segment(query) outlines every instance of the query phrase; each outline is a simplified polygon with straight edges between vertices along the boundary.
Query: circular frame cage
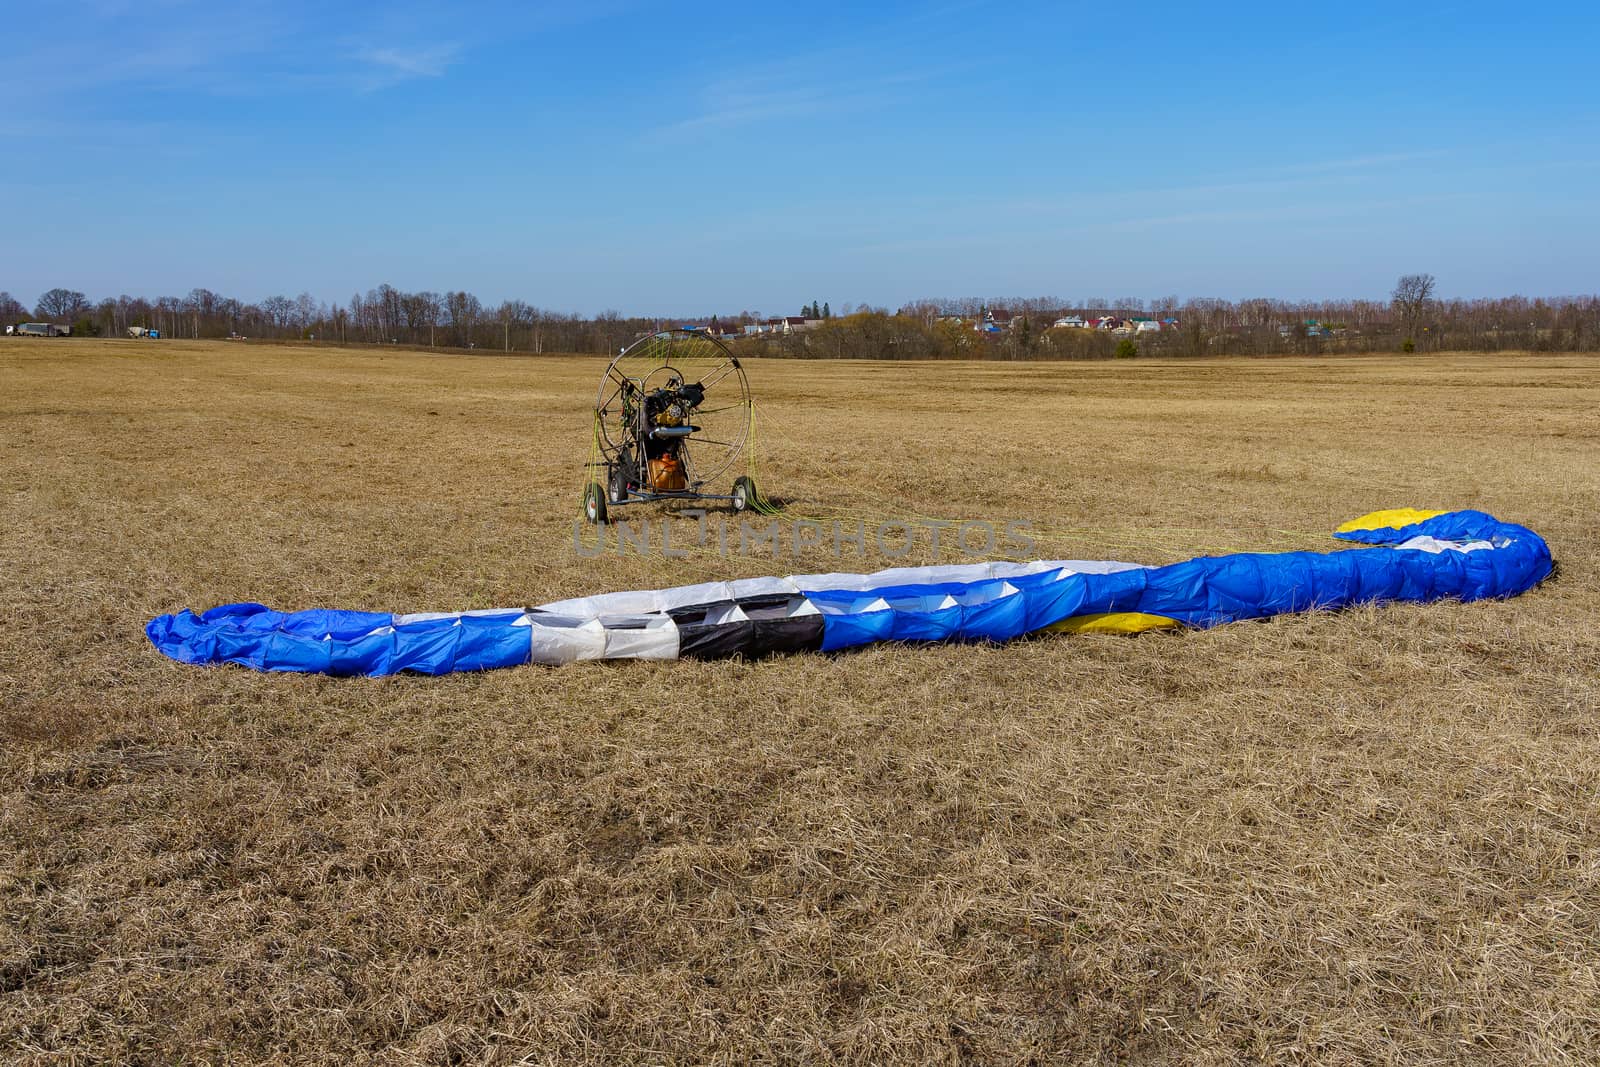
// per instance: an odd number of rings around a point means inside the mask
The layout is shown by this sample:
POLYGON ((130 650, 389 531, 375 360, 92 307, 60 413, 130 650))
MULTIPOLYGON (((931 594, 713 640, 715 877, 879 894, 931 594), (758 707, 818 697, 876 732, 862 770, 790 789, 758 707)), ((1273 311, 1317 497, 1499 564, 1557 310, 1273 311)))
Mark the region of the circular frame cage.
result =
POLYGON ((738 512, 757 503, 753 478, 742 476, 723 494, 713 491, 747 449, 753 412, 745 369, 725 344, 701 329, 668 329, 641 337, 610 361, 600 381, 594 408, 594 434, 597 456, 590 466, 602 479, 590 482, 585 495, 585 516, 592 522, 604 522, 609 507, 665 500, 713 500, 730 502, 738 512))

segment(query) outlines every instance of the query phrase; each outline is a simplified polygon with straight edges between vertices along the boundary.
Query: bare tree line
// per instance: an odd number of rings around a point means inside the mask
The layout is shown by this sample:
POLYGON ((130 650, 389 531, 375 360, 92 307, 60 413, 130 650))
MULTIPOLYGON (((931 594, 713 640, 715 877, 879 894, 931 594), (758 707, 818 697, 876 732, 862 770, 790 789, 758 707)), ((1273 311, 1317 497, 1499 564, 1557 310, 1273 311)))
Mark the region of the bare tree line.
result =
MULTIPOLYGON (((198 287, 182 297, 166 296, 153 299, 124 295, 92 302, 80 291, 54 288, 41 296, 32 310, 8 293, 0 292, 0 323, 16 324, 31 318, 73 325, 76 334, 123 336, 131 326, 159 330, 165 338, 243 338, 266 340, 304 340, 348 344, 392 344, 534 352, 613 352, 644 332, 658 328, 664 320, 640 317, 626 318, 611 309, 590 317, 545 309, 514 299, 489 307, 469 291, 405 292, 386 284, 351 297, 347 304, 326 303, 305 292, 294 298, 277 294, 251 304, 198 287)), ((705 318, 680 321, 705 323, 705 318)))
MULTIPOLYGON (((745 351, 800 358, 1105 358, 1129 353, 1125 337, 1106 330, 1055 327, 1065 317, 1162 320, 1162 329, 1133 336, 1137 354, 1179 356, 1447 350, 1600 351, 1600 297, 1437 299, 1431 274, 1402 276, 1388 300, 1289 301, 1272 299, 1092 297, 1074 302, 1055 297, 1000 297, 917 300, 896 310, 844 304, 834 317, 792 336, 767 334, 737 342, 745 351), (1010 326, 996 334, 976 331, 986 312, 1008 311, 1010 326)), ((111 297, 94 302, 77 290, 53 289, 41 295, 32 311, 8 293, 0 292, 0 324, 33 318, 73 324, 76 333, 121 336, 130 326, 158 329, 167 337, 303 340, 343 344, 391 344, 529 352, 613 353, 642 334, 668 325, 717 323, 731 327, 763 320, 759 312, 663 319, 604 311, 592 317, 544 309, 517 299, 489 307, 468 291, 403 291, 386 284, 331 305, 304 292, 293 298, 277 294, 251 304, 198 288, 181 297, 111 297)))
POLYGON ((1172 356, 1302 354, 1402 351, 1600 351, 1600 295, 1536 298, 1436 299, 1436 280, 1426 273, 1402 276, 1388 300, 1290 301, 1266 298, 1233 301, 1217 298, 1109 298, 1094 296, 1084 300, 1002 297, 919 300, 900 308, 893 318, 915 325, 914 334, 883 341, 884 326, 861 322, 859 313, 804 335, 772 342, 775 347, 857 357, 875 351, 886 357, 915 352, 922 358, 1111 358, 1125 340, 1133 340, 1139 354, 1172 356), (1055 322, 1073 316, 1086 320, 1151 318, 1162 321, 1161 329, 1128 337, 1106 330, 1054 327, 1055 322), (973 332, 985 313, 998 309, 1011 312, 1010 326, 995 336, 973 332), (854 330, 856 337, 826 335, 854 330))

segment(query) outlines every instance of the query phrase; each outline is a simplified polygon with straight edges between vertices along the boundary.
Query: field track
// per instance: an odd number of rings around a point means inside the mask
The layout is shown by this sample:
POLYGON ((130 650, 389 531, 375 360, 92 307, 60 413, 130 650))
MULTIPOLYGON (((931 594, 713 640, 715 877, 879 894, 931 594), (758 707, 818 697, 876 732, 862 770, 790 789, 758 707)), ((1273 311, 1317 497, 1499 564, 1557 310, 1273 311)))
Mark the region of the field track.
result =
POLYGON ((764 661, 585 664, 437 678, 337 679, 184 667, 157 656, 141 633, 151 615, 248 599, 287 609, 460 610, 718 578, 935 561, 923 539, 910 559, 864 556, 578 555, 573 536, 598 358, 481 358, 210 342, 0 341, 0 1062, 572 1063, 851 1062, 1597 1062, 1600 1048, 1600 360, 1554 355, 1023 364, 751 362, 760 479, 796 516, 856 523, 921 517, 1028 521, 1044 556, 1165 563, 1205 552, 1333 548, 1332 527, 1378 507, 1480 508, 1544 534, 1561 568, 1555 580, 1516 601, 1369 609, 1135 638, 1051 637, 996 647, 892 647, 764 661))

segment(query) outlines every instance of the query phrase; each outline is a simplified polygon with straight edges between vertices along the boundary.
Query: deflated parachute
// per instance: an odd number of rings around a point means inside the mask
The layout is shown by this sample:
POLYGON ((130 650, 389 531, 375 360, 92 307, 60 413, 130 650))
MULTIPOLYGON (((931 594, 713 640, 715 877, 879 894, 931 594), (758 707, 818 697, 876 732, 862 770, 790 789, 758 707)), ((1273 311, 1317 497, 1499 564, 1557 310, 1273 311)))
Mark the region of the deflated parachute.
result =
POLYGON ((1297 552, 1203 557, 1159 567, 1114 562, 1048 561, 888 569, 867 575, 834 573, 750 579, 578 598, 534 608, 409 615, 328 610, 285 613, 247 603, 157 617, 145 629, 154 646, 172 659, 195 664, 235 663, 259 670, 381 676, 406 671, 430 674, 597 659, 756 656, 812 650, 831 651, 884 641, 1003 641, 1039 631, 1130 632, 1173 626, 1203 627, 1294 612, 1390 602, 1466 601, 1515 596, 1541 583, 1553 570, 1549 548, 1536 533, 1477 511, 1430 512, 1404 509, 1374 513, 1340 527, 1334 537, 1376 547, 1328 553, 1297 552))

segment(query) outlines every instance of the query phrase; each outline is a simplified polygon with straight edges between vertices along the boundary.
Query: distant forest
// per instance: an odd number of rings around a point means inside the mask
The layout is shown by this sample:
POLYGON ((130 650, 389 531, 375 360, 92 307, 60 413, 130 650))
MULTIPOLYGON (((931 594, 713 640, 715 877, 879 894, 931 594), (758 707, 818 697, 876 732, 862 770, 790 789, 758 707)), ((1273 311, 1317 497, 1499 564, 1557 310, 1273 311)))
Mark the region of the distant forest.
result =
MULTIPOLYGON (((488 307, 470 292, 406 292, 384 284, 342 304, 279 296, 249 303, 198 288, 181 297, 110 297, 94 301, 78 290, 51 289, 30 308, 0 291, 0 324, 33 320, 72 324, 75 336, 124 336, 130 327, 149 327, 170 338, 238 338, 344 344, 424 346, 531 353, 613 353, 646 332, 683 324, 714 327, 744 353, 799 358, 931 359, 936 358, 1044 359, 1461 350, 1600 351, 1600 297, 1437 299, 1431 275, 1402 277, 1388 300, 1319 301, 1107 298, 975 298, 917 301, 895 310, 849 305, 793 331, 743 336, 742 326, 768 321, 755 311, 665 318, 629 316, 610 310, 591 317, 551 311, 515 299, 488 307), (1115 329, 1056 325, 1073 317, 1118 323, 1115 329)), ((781 315, 812 315, 819 306, 813 300, 781 315)))

